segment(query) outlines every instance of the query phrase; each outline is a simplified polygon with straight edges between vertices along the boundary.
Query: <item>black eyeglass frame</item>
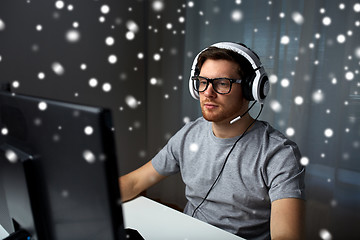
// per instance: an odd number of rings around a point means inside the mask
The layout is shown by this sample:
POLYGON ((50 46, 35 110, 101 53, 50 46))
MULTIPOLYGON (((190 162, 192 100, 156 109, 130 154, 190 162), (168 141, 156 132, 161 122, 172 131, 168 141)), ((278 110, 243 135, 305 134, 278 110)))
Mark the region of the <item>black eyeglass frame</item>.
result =
POLYGON ((229 94, 231 91, 233 82, 234 83, 240 83, 243 81, 240 79, 233 79, 224 77, 209 79, 211 78, 208 78, 197 75, 198 76, 192 76, 191 78, 193 81, 193 86, 194 90, 198 92, 198 93, 206 91, 209 85, 209 83, 211 83, 213 88, 216 93, 221 94, 229 94), (216 80, 222 80, 220 79, 225 79, 230 81, 230 87, 228 92, 226 93, 222 93, 218 92, 214 86, 214 83, 212 83, 216 80), (196 89, 195 83, 199 78, 207 80, 207 83, 205 88, 203 89, 205 90, 200 91, 196 89))

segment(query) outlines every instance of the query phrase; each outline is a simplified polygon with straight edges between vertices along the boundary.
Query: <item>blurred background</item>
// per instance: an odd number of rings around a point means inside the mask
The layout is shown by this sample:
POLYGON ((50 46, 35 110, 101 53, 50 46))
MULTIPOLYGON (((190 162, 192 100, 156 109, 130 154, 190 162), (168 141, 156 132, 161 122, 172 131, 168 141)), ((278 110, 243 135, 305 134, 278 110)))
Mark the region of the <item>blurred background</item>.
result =
MULTIPOLYGON (((355 0, 189 0, 1 0, 0 4, 0 83, 10 83, 14 92, 71 102, 110 108, 113 112, 120 176, 135 169, 151 159, 166 143, 171 136, 187 122, 202 116, 197 101, 191 98, 188 89, 191 63, 198 52, 213 43, 221 41, 242 42, 258 53, 270 77, 271 90, 260 119, 269 122, 298 144, 303 156, 301 162, 306 168, 307 206, 307 239, 358 239, 360 235, 360 80, 360 2, 355 0)), ((145 193, 148 197, 180 207, 185 206, 184 189, 180 176, 173 176, 145 193)), ((257 115, 258 107, 253 110, 253 115, 257 115)))

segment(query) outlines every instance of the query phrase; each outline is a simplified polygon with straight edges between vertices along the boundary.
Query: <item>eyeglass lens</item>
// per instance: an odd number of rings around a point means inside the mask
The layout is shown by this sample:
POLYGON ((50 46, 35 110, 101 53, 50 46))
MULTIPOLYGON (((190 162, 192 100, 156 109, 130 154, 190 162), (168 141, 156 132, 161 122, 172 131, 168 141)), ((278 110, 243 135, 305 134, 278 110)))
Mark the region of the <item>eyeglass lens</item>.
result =
POLYGON ((207 79, 199 77, 193 79, 195 82, 194 86, 196 91, 202 92, 206 90, 208 86, 209 82, 211 82, 213 87, 216 92, 223 94, 229 93, 231 87, 231 83, 229 79, 220 79, 222 78, 216 79, 210 80, 210 81, 207 79))

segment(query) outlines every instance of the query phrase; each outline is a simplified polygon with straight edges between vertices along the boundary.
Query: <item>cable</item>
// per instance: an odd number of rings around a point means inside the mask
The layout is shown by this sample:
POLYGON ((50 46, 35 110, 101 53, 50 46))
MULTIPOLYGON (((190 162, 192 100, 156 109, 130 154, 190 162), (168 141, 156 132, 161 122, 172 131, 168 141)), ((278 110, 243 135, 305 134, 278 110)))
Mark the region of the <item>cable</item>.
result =
POLYGON ((248 110, 244 112, 244 113, 230 121, 230 124, 232 124, 241 119, 244 115, 250 111, 257 101, 253 101, 255 102, 249 107, 251 108, 246 109, 248 110))
POLYGON ((195 213, 205 201, 209 195, 212 190, 215 186, 219 179, 224 169, 230 155, 233 150, 238 142, 240 141, 247 132, 252 125, 256 122, 260 115, 263 109, 263 104, 261 104, 260 107, 261 107, 259 112, 255 119, 251 123, 245 130, 242 134, 235 142, 227 155, 220 171, 214 182, 211 186, 207 193, 201 202, 194 210, 192 214, 192 217, 194 217, 195 213))

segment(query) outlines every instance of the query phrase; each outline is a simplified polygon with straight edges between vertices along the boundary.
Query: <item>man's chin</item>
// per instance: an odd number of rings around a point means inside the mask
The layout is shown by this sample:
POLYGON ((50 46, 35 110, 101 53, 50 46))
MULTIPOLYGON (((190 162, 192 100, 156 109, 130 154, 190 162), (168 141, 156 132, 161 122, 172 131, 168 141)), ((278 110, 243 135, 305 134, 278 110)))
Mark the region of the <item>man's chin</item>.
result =
POLYGON ((230 117, 228 116, 226 117, 222 115, 212 115, 205 112, 205 113, 203 112, 202 114, 204 119, 210 122, 221 124, 222 123, 230 123, 231 121, 231 120, 235 119, 238 115, 230 117))
POLYGON ((224 122, 222 121, 227 120, 223 118, 225 117, 217 116, 212 116, 208 114, 203 114, 203 118, 208 121, 210 122, 217 123, 224 122))
POLYGON ((217 120, 218 119, 214 116, 212 116, 203 112, 202 114, 204 119, 208 121, 213 122, 217 120))

